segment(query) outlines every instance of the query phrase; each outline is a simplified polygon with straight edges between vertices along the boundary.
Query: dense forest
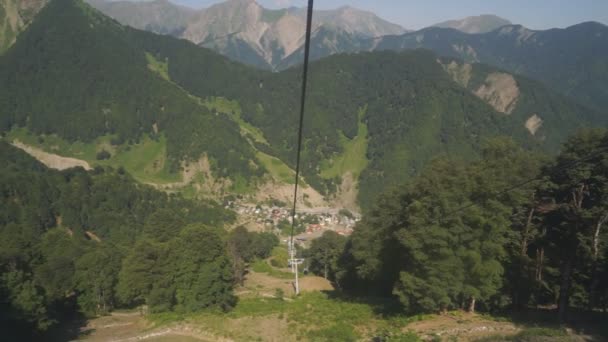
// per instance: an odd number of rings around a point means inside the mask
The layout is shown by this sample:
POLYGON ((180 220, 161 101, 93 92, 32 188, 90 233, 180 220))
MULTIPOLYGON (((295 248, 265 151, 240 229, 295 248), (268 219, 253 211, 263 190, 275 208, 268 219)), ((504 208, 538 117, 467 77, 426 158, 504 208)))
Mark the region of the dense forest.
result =
POLYGON ((230 237, 222 227, 234 221, 234 214, 211 202, 193 202, 140 185, 121 169, 116 170, 99 168, 89 172, 77 168, 61 172, 49 169, 23 152, 3 142, 0 146, 1 164, 0 173, 0 326, 3 332, 14 332, 14 338, 28 336, 33 331, 40 334, 80 312, 87 315, 104 314, 117 307, 129 307, 145 303, 152 312, 172 310, 186 312, 214 306, 226 310, 236 303, 231 288, 242 276, 233 271, 244 268, 232 267, 254 257, 266 257, 278 242, 275 237, 262 234, 248 233, 240 240, 231 236, 243 236, 238 228, 230 237), (226 246, 239 243, 236 251, 226 246))
POLYGON ((491 140, 482 150, 483 160, 474 162, 442 158, 434 159, 421 174, 409 183, 383 195, 374 208, 357 226, 353 235, 348 239, 329 233, 314 241, 308 253, 313 271, 334 281, 341 290, 356 296, 385 296, 398 298, 403 311, 411 314, 423 312, 439 312, 455 309, 495 311, 554 305, 559 308, 559 319, 565 321, 570 307, 583 310, 607 309, 608 305, 608 203, 606 193, 608 185, 608 130, 584 130, 568 140, 556 158, 548 159, 522 149, 508 139, 491 140))
MULTIPOLYGON (((325 194, 334 192, 341 179, 326 179, 320 176, 320 165, 342 152, 341 135, 352 140, 358 133, 359 111, 364 110, 363 121, 367 125, 369 142, 365 158, 370 162, 359 178, 359 204, 366 209, 370 208, 378 194, 420 172, 431 157, 442 154, 472 158, 480 156, 479 146, 485 139, 498 135, 509 135, 525 146, 548 152, 556 152, 564 137, 582 127, 606 123, 605 116, 547 89, 538 82, 514 75, 521 94, 514 112, 508 115, 498 112, 471 92, 471 88, 496 69, 486 66, 475 66, 469 90, 456 83, 444 70, 434 53, 420 50, 397 53, 391 51, 332 56, 312 64, 304 127, 303 171, 306 181, 325 194), (545 123, 536 136, 532 136, 523 126, 532 113, 542 116, 545 123)), ((296 68, 278 73, 256 72, 212 56, 210 52, 183 41, 136 31, 141 37, 142 48, 169 62, 168 71, 172 80, 199 97, 221 96, 238 100, 245 120, 262 130, 269 146, 257 143, 256 147, 279 157, 292 167, 295 163, 294 145, 297 128, 300 70, 296 68), (219 83, 206 82, 210 78, 215 79, 221 73, 219 83)))
MULTIPOLYGON (((555 320, 568 321, 570 312, 605 310, 608 306, 608 223, 608 131, 604 130, 583 130, 568 140, 556 158, 546 158, 522 148, 506 137, 493 139, 483 146, 481 162, 437 157, 412 181, 386 193, 356 227, 353 235, 347 238, 328 231, 303 252, 310 271, 334 282, 337 292, 352 298, 376 297, 394 301, 402 314, 433 313, 456 309, 489 312, 556 306, 555 320)), ((123 170, 104 169, 55 171, 48 169, 18 149, 2 142, 0 237, 0 324, 19 337, 41 334, 76 315, 100 315, 117 308, 131 308, 145 304, 150 312, 174 311, 184 313, 208 309, 229 310, 237 303, 232 288, 243 283, 249 262, 268 257, 279 241, 272 233, 252 233, 241 227, 226 231, 223 227, 234 219, 232 214, 212 203, 191 202, 135 183, 123 170)))
POLYGON ((115 144, 132 143, 147 135, 157 139, 163 132, 167 137, 169 166, 172 172, 178 171, 182 161, 198 160, 204 152, 217 167, 213 169, 220 176, 242 177, 248 180, 263 173, 263 168, 251 165, 255 158, 253 150, 239 133, 238 125, 225 116, 216 116, 181 89, 149 70, 145 52, 134 44, 129 33, 132 29, 124 27, 80 1, 56 0, 49 3, 40 13, 11 49, 0 60, 0 130, 6 131, 15 126, 24 126, 36 134, 56 134, 70 141, 89 142, 101 135, 115 135, 115 144))
MULTIPOLYGON (((439 313, 456 309, 500 312, 540 307, 557 309, 556 320, 567 321, 572 312, 606 312, 608 304, 608 130, 579 128, 607 125, 607 116, 563 97, 532 80, 510 74, 519 94, 512 111, 501 111, 474 93, 501 71, 485 65, 473 65, 465 83, 448 66, 464 67, 461 61, 436 56, 425 50, 396 53, 390 51, 334 56, 312 63, 304 133, 303 173, 307 183, 329 197, 341 184, 341 175, 324 176, 322 167, 345 151, 345 145, 364 133, 363 165, 356 183, 364 214, 349 238, 328 231, 302 251, 308 270, 333 282, 336 296, 363 301, 373 296, 395 304, 398 314, 439 313), (532 114, 543 118, 533 133, 523 125, 532 114)), ((232 289, 244 283, 250 263, 270 258, 280 239, 273 233, 254 233, 236 224, 236 213, 205 199, 194 201, 136 182, 124 168, 96 167, 89 171, 79 168, 52 170, 6 142, 0 140, 0 327, 13 340, 42 339, 67 321, 106 314, 118 308, 146 308, 151 313, 229 312, 238 302, 232 289)), ((240 65, 189 42, 123 27, 79 0, 52 0, 0 60, 0 132, 23 126, 36 135, 56 135, 70 142, 90 142, 101 136, 112 136, 112 145, 130 145, 144 138, 167 139, 167 158, 171 171, 177 172, 183 163, 208 155, 214 174, 255 184, 267 172, 255 157, 260 150, 294 167, 301 70, 294 68, 275 74, 240 65), (212 107, 207 101, 219 97, 235 101, 231 114, 212 107), (261 137, 251 137, 244 124, 262 132, 261 137)), ((283 217, 278 228, 288 232, 291 227, 283 217)), ((113 158, 105 149, 97 159, 113 158)))

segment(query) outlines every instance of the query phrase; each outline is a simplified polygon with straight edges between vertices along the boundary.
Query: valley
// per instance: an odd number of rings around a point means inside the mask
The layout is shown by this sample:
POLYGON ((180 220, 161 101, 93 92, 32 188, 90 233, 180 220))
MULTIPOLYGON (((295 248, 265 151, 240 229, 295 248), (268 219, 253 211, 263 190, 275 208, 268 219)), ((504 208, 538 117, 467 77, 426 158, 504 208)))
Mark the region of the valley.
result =
MULTIPOLYGON (((324 3, 313 10, 306 98, 300 99, 306 8, 280 6, 263 0, 215 0, 196 10, 166 1, 48 0, 0 0, 0 328, 2 341, 391 341, 564 341, 604 341, 608 336, 608 195, 607 26, 598 22, 581 22, 561 28, 531 29, 519 24, 522 8, 503 4, 519 14, 513 21, 502 18, 504 11, 445 21, 445 15, 425 18, 427 27, 412 32, 371 12, 347 6, 331 9, 324 3), (302 99, 305 106, 303 119, 298 115, 302 99)), ((600 20, 592 10, 584 18, 600 20)), ((456 14, 454 4, 442 4, 456 14)))

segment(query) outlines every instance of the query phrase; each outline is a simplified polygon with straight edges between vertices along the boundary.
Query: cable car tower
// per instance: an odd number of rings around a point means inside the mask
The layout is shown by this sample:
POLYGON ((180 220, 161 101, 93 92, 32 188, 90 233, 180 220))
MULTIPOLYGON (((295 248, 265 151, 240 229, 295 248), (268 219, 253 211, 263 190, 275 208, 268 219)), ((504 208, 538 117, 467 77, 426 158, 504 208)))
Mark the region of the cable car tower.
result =
POLYGON ((308 5, 306 29, 304 61, 303 67, 301 97, 300 111, 298 133, 295 181, 292 213, 291 218, 291 236, 288 242, 289 257, 290 255, 289 263, 295 276, 294 284, 295 294, 299 295, 298 265, 303 263, 304 259, 297 259, 297 250, 294 241, 294 234, 295 228, 297 199, 299 180, 301 150, 302 146, 303 124, 305 106, 308 69, 310 49, 311 34, 313 10, 313 4, 314 0, 308 0, 308 5))

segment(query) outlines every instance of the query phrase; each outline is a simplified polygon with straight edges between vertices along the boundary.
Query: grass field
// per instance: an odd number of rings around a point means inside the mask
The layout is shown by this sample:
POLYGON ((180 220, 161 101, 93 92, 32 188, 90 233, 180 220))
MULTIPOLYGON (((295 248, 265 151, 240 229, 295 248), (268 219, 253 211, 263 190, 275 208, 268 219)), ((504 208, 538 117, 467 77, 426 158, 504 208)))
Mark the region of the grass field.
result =
POLYGON ((420 341, 414 334, 406 332, 405 328, 410 320, 404 317, 384 318, 376 312, 372 305, 334 298, 331 293, 309 292, 289 301, 273 298, 249 298, 241 299, 233 310, 227 313, 214 312, 185 315, 172 313, 153 315, 150 320, 158 327, 176 322, 181 322, 218 335, 227 337, 236 341, 295 341, 299 340, 312 341, 356 341, 378 335, 389 335, 400 341, 420 341))
POLYGON ((151 54, 146 52, 146 58, 148 62, 148 68, 152 71, 158 74, 164 79, 171 82, 170 77, 168 71, 168 63, 167 61, 163 62, 157 59, 151 54))
POLYGON ((202 104, 212 111, 214 110, 227 115, 231 118, 239 125, 243 136, 256 142, 268 145, 268 143, 260 129, 253 126, 241 118, 242 110, 237 100, 230 100, 220 97, 211 97, 202 102, 202 104))
POLYGON ((180 174, 169 172, 166 160, 166 138, 161 135, 157 141, 145 136, 137 144, 114 146, 110 143, 112 136, 103 136, 90 143, 75 142, 71 143, 54 135, 37 136, 22 128, 16 128, 7 133, 6 140, 10 142, 16 139, 28 145, 42 149, 46 152, 79 159, 86 161, 93 167, 97 165, 106 166, 111 166, 115 168, 122 167, 140 182, 159 184, 178 182, 182 179, 180 174), (111 153, 112 157, 107 160, 97 160, 96 155, 100 150, 105 150, 111 153))
POLYGON ((280 182, 290 184, 294 184, 295 176, 295 172, 279 159, 259 151, 255 153, 257 158, 274 179, 280 182))
POLYGON ((368 141, 368 130, 367 125, 363 122, 363 118, 366 112, 367 108, 360 108, 358 115, 359 120, 357 136, 350 140, 340 132, 340 138, 343 149, 343 153, 334 157, 330 160, 326 161, 322 164, 321 177, 328 179, 343 176, 346 172, 351 172, 356 180, 363 170, 364 170, 368 163, 366 156, 368 141))

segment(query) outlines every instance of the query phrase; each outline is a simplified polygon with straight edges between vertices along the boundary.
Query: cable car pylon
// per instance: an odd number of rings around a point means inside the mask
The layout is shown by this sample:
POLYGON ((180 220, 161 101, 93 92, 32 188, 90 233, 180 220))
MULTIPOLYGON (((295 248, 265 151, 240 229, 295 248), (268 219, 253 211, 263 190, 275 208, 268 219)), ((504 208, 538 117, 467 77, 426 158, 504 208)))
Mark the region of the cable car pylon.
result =
POLYGON ((314 0, 308 0, 308 5, 306 29, 305 44, 304 59, 302 79, 301 100, 298 133, 297 152, 293 206, 291 218, 291 236, 288 244, 288 248, 290 257, 289 262, 292 268, 292 272, 295 274, 294 285, 295 294, 299 295, 298 264, 303 262, 303 259, 297 259, 297 249, 294 243, 294 233, 295 229, 297 198, 299 181, 301 149, 302 145, 303 123, 305 109, 307 81, 310 50, 313 10, 313 4, 314 0))

